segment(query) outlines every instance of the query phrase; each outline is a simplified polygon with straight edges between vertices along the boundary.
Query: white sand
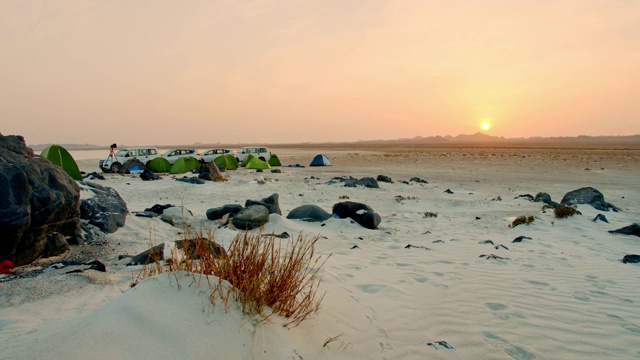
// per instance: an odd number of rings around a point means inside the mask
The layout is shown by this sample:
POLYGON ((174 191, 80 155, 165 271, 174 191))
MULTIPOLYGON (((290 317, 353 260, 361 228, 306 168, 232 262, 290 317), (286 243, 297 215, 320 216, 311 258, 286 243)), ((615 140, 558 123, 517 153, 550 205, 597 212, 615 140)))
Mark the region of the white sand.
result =
MULTIPOLYGON (((321 291, 326 292, 320 313, 292 329, 283 329, 280 317, 266 323, 247 317, 233 307, 227 312, 210 304, 207 282, 185 273, 159 275, 129 288, 141 267, 125 267, 127 260, 117 260, 119 254, 135 254, 147 249, 152 238, 155 243, 178 239, 178 230, 158 220, 128 216, 125 227, 106 237, 109 245, 87 245, 71 251, 93 251, 107 266, 107 274, 89 270, 75 275, 49 271, 35 278, 0 282, 0 359, 306 359, 569 359, 636 358, 640 356, 640 264, 621 264, 622 255, 640 253, 640 238, 606 233, 640 220, 640 151, 469 149, 380 149, 376 151, 353 150, 273 149, 284 164, 308 164, 316 153, 326 153, 334 163, 333 167, 293 169, 282 168, 283 174, 259 173, 243 169, 226 173, 230 181, 195 185, 177 182, 169 176, 160 181, 144 182, 136 176, 105 175, 108 180, 95 182, 115 188, 126 201, 130 211, 140 211, 155 204, 183 205, 194 213, 193 221, 215 228, 215 223, 207 220, 204 212, 210 208, 279 194, 283 216, 272 215, 264 231, 323 235, 315 251, 324 256, 333 254, 322 270, 321 291), (583 216, 557 220, 551 211, 541 212, 541 204, 513 197, 545 191, 557 202, 566 192, 589 185, 601 191, 607 200, 624 211, 604 213, 611 224, 590 221, 600 212, 587 205, 578 206, 583 216), (351 200, 367 204, 383 217, 379 230, 368 230, 347 220, 331 219, 323 225, 285 219, 288 212, 301 204, 316 204, 328 211, 346 195, 351 200), (375 177, 380 174, 394 178, 395 184, 380 183, 380 189, 352 188, 325 184, 334 176, 375 177), (520 215, 537 216, 530 226, 507 227, 511 220, 520 215), (424 185, 399 183, 415 176, 430 182, 424 185), (478 243, 485 239, 507 246, 508 250, 478 243), (481 254, 495 254, 508 260, 483 259, 481 254), (521 234, 533 238, 519 243, 510 242, 521 234), (445 340, 453 349, 428 344, 445 340), (437 212, 438 218, 424 218, 424 211, 437 212), (263 186, 254 181, 260 174, 268 180, 263 186), (336 340, 323 347, 327 338, 340 335, 336 340), (397 194, 409 199, 399 202, 394 199, 397 194), (404 248, 408 244, 430 248, 404 248), (443 193, 449 187, 455 194, 443 193)), ((226 246, 237 231, 216 229, 216 240, 226 246)), ((82 160, 79 165, 83 171, 97 171, 97 160, 82 160)))

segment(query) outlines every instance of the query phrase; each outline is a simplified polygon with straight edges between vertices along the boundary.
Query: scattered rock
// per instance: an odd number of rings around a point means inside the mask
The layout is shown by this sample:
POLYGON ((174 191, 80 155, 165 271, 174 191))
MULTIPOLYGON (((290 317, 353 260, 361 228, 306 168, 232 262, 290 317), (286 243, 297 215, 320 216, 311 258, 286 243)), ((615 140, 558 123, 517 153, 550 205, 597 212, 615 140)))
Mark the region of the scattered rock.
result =
POLYGON ((588 204, 598 210, 603 211, 607 211, 612 210, 616 212, 620 210, 613 205, 606 202, 602 193, 595 189, 591 187, 585 187, 575 190, 571 191, 564 195, 561 201, 561 204, 566 205, 584 204, 588 204))
POLYGON ((318 206, 311 204, 309 205, 303 205, 295 208, 288 213, 287 219, 300 220, 310 222, 321 222, 331 218, 331 214, 330 214, 318 206))
POLYGON ((491 240, 483 240, 485 241, 481 241, 477 244, 486 244, 495 245, 493 241, 491 240))
POLYGON ((394 183, 390 177, 383 175, 378 175, 376 179, 377 181, 381 182, 390 183, 394 183))
POLYGON ((233 216, 243 209, 243 206, 236 204, 228 204, 221 207, 208 209, 206 212, 206 215, 209 220, 216 220, 221 219, 224 215, 229 214, 233 216))
POLYGON ((357 179, 350 176, 348 177, 335 177, 328 181, 326 185, 330 185, 338 183, 343 183, 343 186, 348 187, 356 187, 359 185, 369 188, 379 188, 377 181, 371 177, 366 177, 361 179, 357 179))
POLYGON ((260 205, 251 205, 244 208, 237 213, 233 218, 232 223, 234 227, 240 230, 250 230, 258 228, 267 223, 269 219, 269 211, 266 206, 260 205))
POLYGON ((165 210, 175 206, 171 204, 166 204, 162 205, 158 204, 156 204, 151 207, 144 210, 146 212, 150 212, 154 213, 158 215, 162 215, 164 213, 164 209, 165 210))
POLYGON ((332 207, 332 213, 338 217, 343 219, 346 218, 351 218, 363 227, 371 229, 377 229, 377 227, 381 221, 380 215, 375 212, 367 205, 360 203, 348 201, 337 203, 332 207))
POLYGON ((273 213, 280 215, 283 215, 279 206, 279 196, 276 192, 270 196, 262 199, 260 201, 250 200, 246 200, 245 207, 253 205, 261 205, 267 208, 270 214, 273 213))
POLYGON ((447 343, 446 341, 437 341, 433 342, 429 342, 428 341, 427 346, 431 346, 438 350, 438 348, 436 345, 436 344, 441 346, 445 348, 446 349, 455 350, 455 348, 447 343))
POLYGON ((514 199, 523 198, 529 201, 534 201, 534 196, 533 196, 530 194, 522 194, 524 195, 519 195, 514 198, 514 199))
POLYGON ((287 232, 283 232, 279 234, 272 233, 268 234, 262 234, 263 237, 268 237, 285 238, 290 238, 291 236, 287 232))
POLYGON ((403 248, 407 249, 414 248, 419 248, 427 250, 431 250, 430 248, 423 246, 417 246, 409 244, 408 244, 403 248))
POLYGON ((629 255, 625 255, 622 260, 623 263, 639 263, 640 261, 640 255, 635 254, 631 254, 629 255))
POLYGON ((519 236, 514 239, 513 239, 512 243, 519 243, 523 241, 521 240, 529 240, 533 239, 531 237, 523 236, 519 236))
POLYGON ((506 258, 498 256, 494 254, 486 255, 484 254, 479 256, 480 258, 493 259, 505 260, 509 260, 509 258, 506 258))
POLYGON ((619 229, 609 231, 609 233, 621 234, 628 235, 632 235, 639 236, 640 238, 640 226, 637 222, 633 224, 619 229))
POLYGON ((535 202, 543 202, 543 203, 551 205, 555 203, 552 200, 550 195, 544 192, 539 192, 539 194, 538 192, 533 200, 535 202))
POLYGON ((98 228, 104 233, 108 234, 117 231, 119 228, 124 226, 128 210, 126 204, 117 191, 110 187, 100 185, 90 182, 85 182, 81 184, 85 191, 95 194, 90 197, 81 199, 80 214, 81 219, 98 228))
POLYGON ((94 270, 102 272, 106 272, 106 267, 103 263, 98 260, 94 260, 89 262, 69 261, 63 261, 57 262, 48 266, 44 271, 47 271, 47 269, 56 269, 54 270, 66 269, 65 274, 76 273, 80 273, 86 270, 94 270))
MULTIPOLYGON (((193 260, 201 258, 204 250, 217 259, 226 257, 226 252, 224 248, 213 241, 203 238, 196 238, 194 239, 186 239, 174 241, 176 249, 186 251, 185 255, 187 259, 193 260)), ((164 256, 165 244, 159 244, 143 252, 136 255, 126 264, 127 266, 138 265, 142 265, 159 261, 164 260, 164 256)))
POLYGON ((271 173, 282 173, 281 169, 271 169, 271 173))
POLYGON ((414 182, 424 184, 428 184, 428 182, 427 181, 422 179, 418 177, 413 177, 408 181, 410 182, 414 182))
POLYGON ((446 189, 444 192, 444 193, 453 194, 455 193, 451 190, 450 189, 446 189))
POLYGON ((598 220, 602 221, 606 223, 609 223, 608 219, 602 214, 598 214, 594 217, 593 221, 596 222, 598 220))

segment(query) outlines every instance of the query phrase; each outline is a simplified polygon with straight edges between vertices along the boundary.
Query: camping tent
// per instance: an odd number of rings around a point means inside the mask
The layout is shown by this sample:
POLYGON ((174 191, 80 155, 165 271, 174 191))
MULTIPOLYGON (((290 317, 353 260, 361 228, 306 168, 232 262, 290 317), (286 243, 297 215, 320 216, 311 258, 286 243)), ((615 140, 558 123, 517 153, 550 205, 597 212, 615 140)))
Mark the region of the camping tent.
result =
POLYGON ((171 168, 171 165, 169 161, 163 157, 158 157, 150 161, 149 165, 149 169, 154 172, 169 172, 171 168))
POLYGON ((146 168, 144 164, 139 160, 135 158, 134 159, 130 159, 125 162, 122 167, 120 172, 122 173, 137 174, 141 174, 146 168))
POLYGON ((280 161, 276 154, 272 154, 269 159, 268 162, 269 165, 274 166, 282 166, 282 165, 280 161))
POLYGON ((222 166, 227 170, 234 170, 238 168, 238 161, 233 155, 227 154, 226 155, 220 156, 214 159, 214 163, 217 165, 222 166))
POLYGON ((266 162, 262 161, 259 159, 254 157, 245 167, 247 169, 268 169, 272 167, 266 162))
POLYGON ((249 154, 242 160, 241 166, 246 167, 246 166, 254 157, 253 155, 249 154))
POLYGON ((191 156, 186 156, 188 157, 183 157, 178 159, 173 165, 170 170, 170 174, 180 174, 185 173, 198 168, 201 164, 197 159, 191 156))
POLYGON ((328 158, 324 155, 323 154, 319 154, 315 156, 315 157, 312 161, 309 166, 329 166, 332 164, 331 163, 328 158))
POLYGON ((71 155, 66 149, 61 146, 57 145, 50 145, 42 151, 40 155, 46 158, 55 164, 59 166, 71 177, 76 180, 83 180, 78 167, 75 161, 71 155))

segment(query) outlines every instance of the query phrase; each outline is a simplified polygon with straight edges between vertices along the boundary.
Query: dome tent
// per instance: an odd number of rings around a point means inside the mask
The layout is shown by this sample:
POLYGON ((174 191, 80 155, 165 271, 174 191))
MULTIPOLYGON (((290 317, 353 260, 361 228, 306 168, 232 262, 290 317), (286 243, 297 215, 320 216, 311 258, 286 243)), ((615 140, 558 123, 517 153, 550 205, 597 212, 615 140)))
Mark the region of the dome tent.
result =
POLYGON ((254 157, 254 158, 250 160, 248 164, 244 167, 247 169, 268 169, 272 167, 266 162, 262 161, 257 158, 254 157))
POLYGON ((170 173, 173 174, 179 174, 186 173, 195 169, 199 168, 200 163, 195 157, 190 156, 180 158, 175 162, 171 168, 170 173))
POLYGON ((282 166, 282 165, 277 155, 276 154, 272 154, 268 160, 269 165, 274 166, 282 166))
POLYGON ((328 158, 325 155, 321 154, 317 154, 312 161, 309 166, 329 166, 332 164, 331 163, 328 158))
POLYGON ((65 148, 61 146, 52 144, 43 150, 40 155, 45 158, 57 165, 61 167, 71 178, 82 181, 83 180, 76 162, 69 152, 65 148))
POLYGON ((253 155, 249 154, 242 160, 241 166, 246 167, 247 164, 254 158, 256 158, 253 155))
POLYGON ((213 160, 216 165, 222 166, 227 170, 234 170, 238 168, 238 161, 233 155, 228 154, 221 156, 220 156, 213 160))
POLYGON ((150 161, 149 165, 149 169, 154 172, 169 172, 171 168, 171 165, 168 160, 162 157, 158 157, 150 161))

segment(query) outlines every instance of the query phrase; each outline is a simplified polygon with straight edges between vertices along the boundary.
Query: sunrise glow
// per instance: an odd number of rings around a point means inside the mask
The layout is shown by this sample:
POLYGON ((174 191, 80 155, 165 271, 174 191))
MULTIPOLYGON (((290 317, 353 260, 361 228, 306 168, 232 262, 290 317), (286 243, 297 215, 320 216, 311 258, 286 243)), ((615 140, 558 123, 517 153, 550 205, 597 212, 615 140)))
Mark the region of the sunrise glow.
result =
POLYGON ((489 131, 487 130, 491 129, 491 124, 489 120, 485 120, 481 122, 480 127, 483 131, 489 131))

